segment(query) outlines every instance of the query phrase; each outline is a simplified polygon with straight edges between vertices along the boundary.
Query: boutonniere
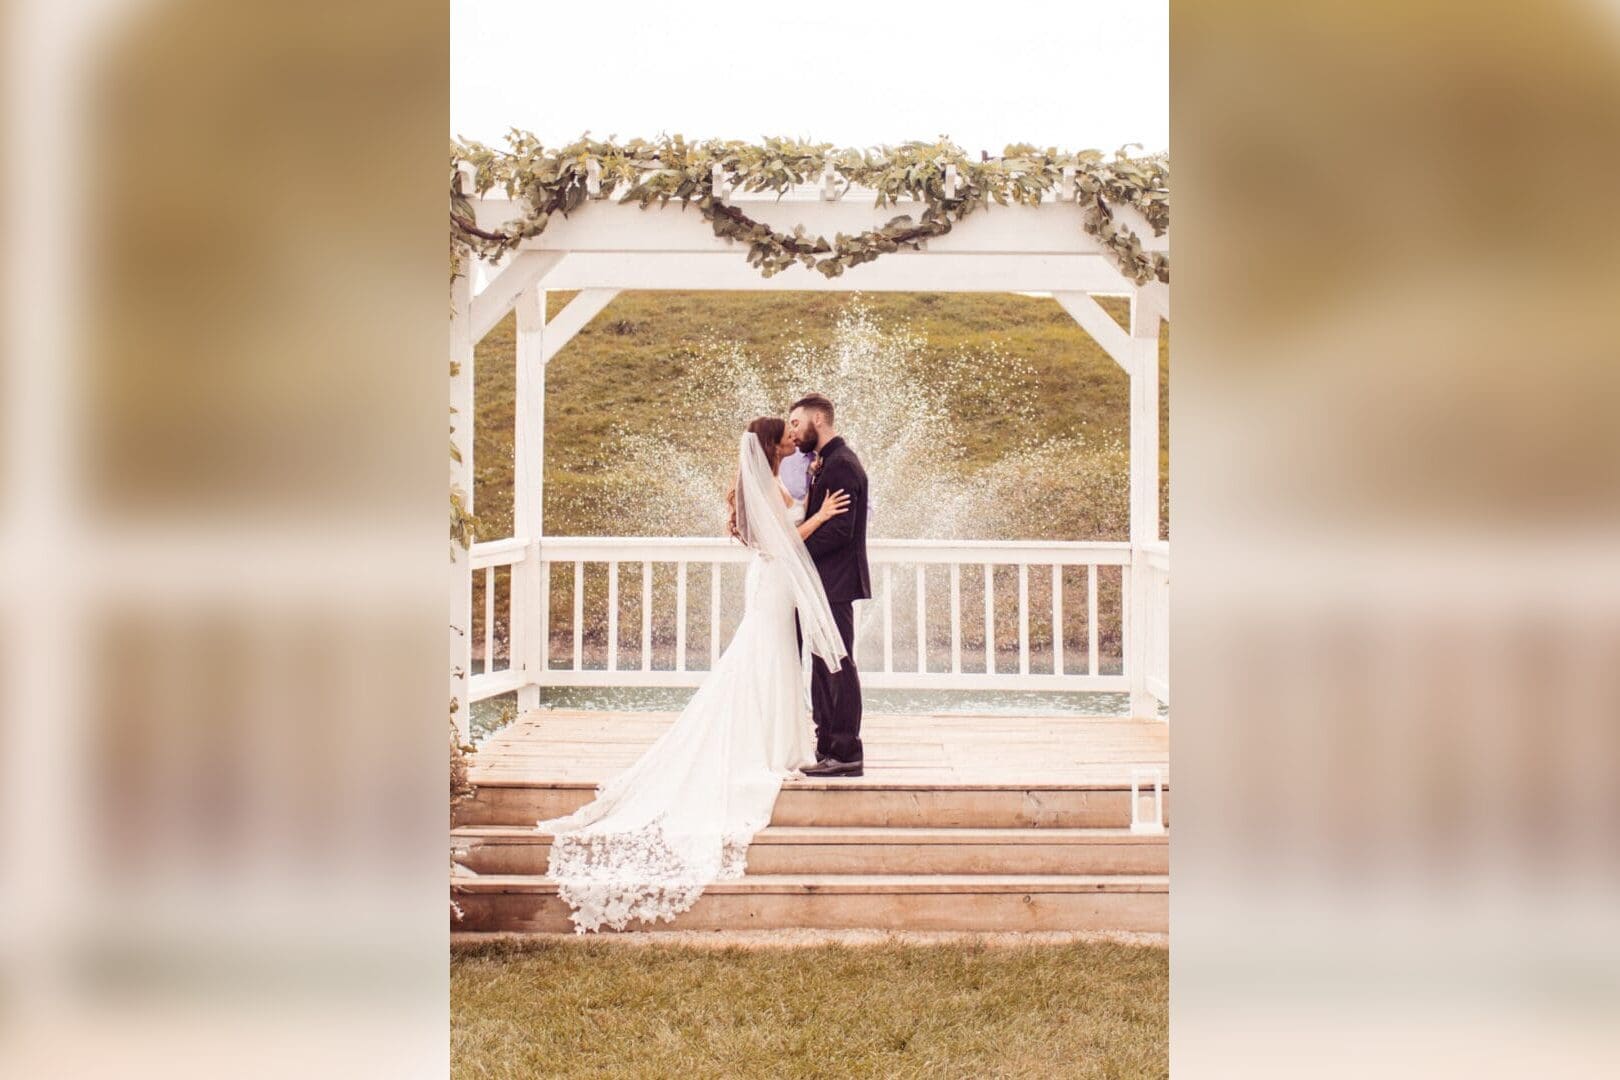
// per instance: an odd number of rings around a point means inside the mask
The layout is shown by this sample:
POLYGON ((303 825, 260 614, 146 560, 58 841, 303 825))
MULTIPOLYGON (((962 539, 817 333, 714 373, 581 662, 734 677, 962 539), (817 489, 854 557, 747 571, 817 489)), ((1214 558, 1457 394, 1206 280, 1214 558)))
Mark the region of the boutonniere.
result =
POLYGON ((823 457, 818 453, 813 458, 808 469, 812 481, 818 476, 823 464, 823 457))

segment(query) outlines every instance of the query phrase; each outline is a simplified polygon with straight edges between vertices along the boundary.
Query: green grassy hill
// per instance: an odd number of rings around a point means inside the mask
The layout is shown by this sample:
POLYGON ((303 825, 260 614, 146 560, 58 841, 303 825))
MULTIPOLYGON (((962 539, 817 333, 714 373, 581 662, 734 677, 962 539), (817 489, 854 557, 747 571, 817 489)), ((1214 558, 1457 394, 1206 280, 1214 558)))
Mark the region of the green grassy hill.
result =
MULTIPOLYGON (((826 343, 838 314, 855 299, 848 293, 631 292, 620 295, 554 358, 547 371, 546 430, 546 531, 550 534, 610 534, 616 531, 609 500, 596 495, 640 478, 626 475, 615 451, 617 429, 627 426, 677 440, 714 440, 718 435, 669 405, 690 393, 698 354, 706 338, 735 341, 766 365, 782 362, 795 342, 826 343)), ((1007 387, 992 384, 961 389, 950 402, 952 420, 968 469, 988 467, 1014 448, 1049 438, 1127 439, 1129 386, 1123 373, 1054 301, 1008 294, 874 294, 859 299, 880 323, 903 323, 928 340, 915 378, 927 379, 927 360, 970 350, 993 350, 1022 362, 1037 404, 1029 418, 1011 425, 997 403, 1007 387)), ((475 508, 486 540, 510 535, 515 371, 514 317, 510 315, 478 345, 476 356, 475 508)), ((1073 535, 1074 521, 1061 515, 1031 525, 1031 538, 1097 538, 1073 535)), ((1164 414, 1169 396, 1167 327, 1161 337, 1161 433, 1166 478, 1169 446, 1164 414)), ((1121 324, 1127 319, 1124 300, 1103 302, 1121 324)), ((553 316, 573 294, 552 292, 548 306, 553 316)), ((1053 491, 1063 491, 1061 460, 1053 471, 1053 491)))

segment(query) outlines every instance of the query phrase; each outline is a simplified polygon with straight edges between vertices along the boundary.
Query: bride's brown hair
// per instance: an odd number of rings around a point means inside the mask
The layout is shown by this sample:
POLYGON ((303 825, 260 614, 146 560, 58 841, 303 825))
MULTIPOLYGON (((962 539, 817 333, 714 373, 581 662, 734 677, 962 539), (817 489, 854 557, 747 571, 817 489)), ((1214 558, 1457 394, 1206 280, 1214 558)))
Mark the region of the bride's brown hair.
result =
MULTIPOLYGON (((786 428, 785 420, 775 417, 761 417, 750 421, 745 430, 754 435, 760 444, 773 476, 778 475, 779 461, 777 449, 783 438, 786 428)), ((737 489, 740 476, 732 481, 726 495, 728 510, 728 531, 734 538, 743 539, 738 530, 737 513, 737 489)))
POLYGON ((773 474, 777 475, 780 463, 778 448, 785 433, 786 425, 783 419, 776 417, 761 417, 753 420, 747 425, 746 431, 755 435, 760 443, 773 474))

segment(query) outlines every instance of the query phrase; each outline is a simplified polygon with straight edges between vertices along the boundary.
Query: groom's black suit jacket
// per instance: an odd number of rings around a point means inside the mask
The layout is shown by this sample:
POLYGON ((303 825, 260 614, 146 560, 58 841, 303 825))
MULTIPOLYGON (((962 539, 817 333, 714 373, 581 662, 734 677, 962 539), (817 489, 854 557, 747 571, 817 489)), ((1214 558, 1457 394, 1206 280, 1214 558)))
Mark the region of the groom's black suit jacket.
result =
POLYGON ((866 548, 867 518, 867 477, 858 458, 841 437, 835 437, 820 448, 821 467, 812 480, 806 499, 806 515, 814 515, 830 492, 842 490, 851 498, 847 511, 825 522, 804 542, 822 578, 829 603, 837 603, 872 598, 870 576, 866 548))

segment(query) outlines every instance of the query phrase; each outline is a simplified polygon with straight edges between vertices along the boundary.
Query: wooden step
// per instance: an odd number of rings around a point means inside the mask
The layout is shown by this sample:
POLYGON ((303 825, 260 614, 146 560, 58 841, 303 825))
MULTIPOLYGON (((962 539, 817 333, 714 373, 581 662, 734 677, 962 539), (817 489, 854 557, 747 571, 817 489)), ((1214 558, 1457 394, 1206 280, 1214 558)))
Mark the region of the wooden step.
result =
MULTIPOLYGON (((629 930, 785 929, 789 928, 1022 931, 1027 930, 1108 930, 1164 933, 1168 931, 1168 879, 1161 875, 751 875, 709 886, 694 906, 671 922, 629 925, 629 930)), ((535 875, 493 875, 458 880, 457 900, 466 917, 454 926, 458 931, 571 932, 568 907, 557 895, 557 885, 535 875)))
MULTIPOLYGON (((1168 836, 1139 836, 1124 829, 932 828, 773 826, 759 832, 749 850, 747 867, 750 874, 778 875, 891 874, 1057 874, 1076 875, 1163 874, 1168 873, 1168 836)), ((453 842, 470 850, 459 861, 479 874, 543 875, 547 868, 551 837, 522 826, 468 826, 454 830, 453 842)))
MULTIPOLYGON (((1018 782, 998 784, 920 784, 867 779, 850 780, 793 780, 783 786, 770 824, 775 826, 952 828, 1122 828, 1130 825, 1129 782, 1044 784, 1018 782)), ((455 824, 470 826, 506 825, 525 826, 570 813, 593 798, 596 784, 588 781, 480 781, 476 795, 456 808, 455 824)), ((1170 799, 1166 790, 1166 821, 1170 799)))

